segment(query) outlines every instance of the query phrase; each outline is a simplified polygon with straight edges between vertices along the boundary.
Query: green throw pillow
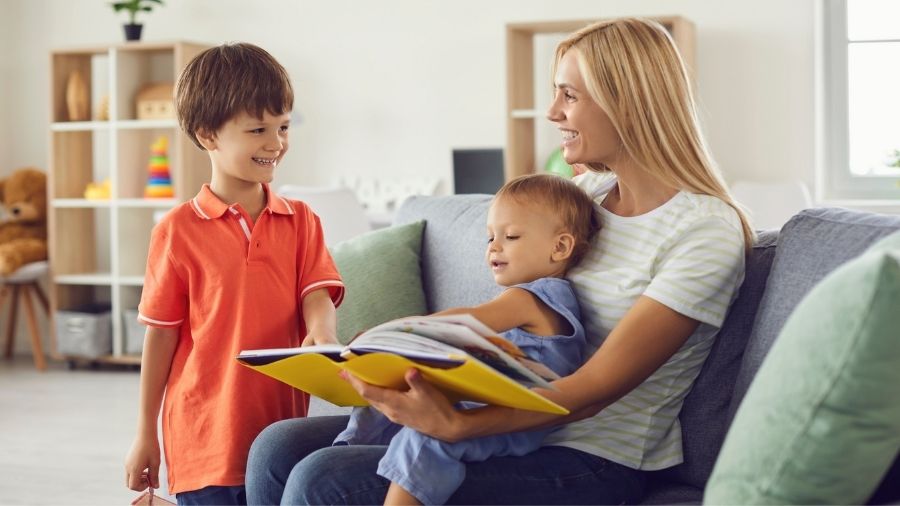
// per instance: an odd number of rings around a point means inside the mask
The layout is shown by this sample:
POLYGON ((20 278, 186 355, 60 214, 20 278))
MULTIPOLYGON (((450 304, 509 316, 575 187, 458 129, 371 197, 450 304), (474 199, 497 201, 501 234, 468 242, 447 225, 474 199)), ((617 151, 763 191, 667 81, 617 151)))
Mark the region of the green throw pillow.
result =
POLYGON ((862 504, 868 499, 900 450, 900 284, 900 233, 895 233, 878 242, 868 252, 833 271, 810 291, 791 315, 756 376, 734 419, 706 488, 704 504, 862 504))
POLYGON ((330 250, 345 285, 345 297, 337 312, 337 335, 343 344, 360 332, 386 321, 404 316, 425 314, 427 310, 421 279, 420 255, 424 220, 414 223, 386 228, 370 232, 334 245, 330 250))

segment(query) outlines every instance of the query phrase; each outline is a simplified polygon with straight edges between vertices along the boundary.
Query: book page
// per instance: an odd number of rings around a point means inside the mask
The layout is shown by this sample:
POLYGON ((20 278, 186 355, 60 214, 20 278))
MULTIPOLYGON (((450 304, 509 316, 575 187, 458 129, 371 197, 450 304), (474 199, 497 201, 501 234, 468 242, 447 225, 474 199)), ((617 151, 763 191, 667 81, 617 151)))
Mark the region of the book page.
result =
POLYGON ((365 346, 385 338, 389 339, 398 332, 419 337, 420 344, 424 347, 429 346, 428 340, 436 341, 456 348, 481 361, 516 381, 528 386, 539 386, 543 388, 554 388, 548 381, 521 363, 515 358, 485 337, 482 333, 494 336, 518 350, 518 354, 524 355, 516 346, 494 333, 471 315, 454 315, 448 316, 403 318, 379 325, 360 335, 348 346, 351 350, 359 346, 365 346))

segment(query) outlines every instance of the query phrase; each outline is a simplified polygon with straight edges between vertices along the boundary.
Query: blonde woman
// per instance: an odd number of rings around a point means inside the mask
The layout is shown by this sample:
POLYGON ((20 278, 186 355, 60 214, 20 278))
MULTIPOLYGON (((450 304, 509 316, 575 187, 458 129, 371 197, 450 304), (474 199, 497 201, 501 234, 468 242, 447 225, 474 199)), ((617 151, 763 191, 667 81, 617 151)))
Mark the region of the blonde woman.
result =
MULTIPOLYGON (((743 278, 745 253, 754 240, 749 222, 729 195, 709 155, 700 132, 685 68, 669 34, 655 22, 639 19, 620 19, 597 23, 574 33, 557 47, 554 69, 554 96, 547 117, 560 128, 565 161, 589 168, 575 182, 593 196, 603 225, 588 256, 566 276, 576 288, 587 334, 589 360, 575 372, 555 382, 558 390, 541 392, 572 411, 565 417, 492 406, 461 412, 413 371, 407 374, 408 392, 378 388, 351 377, 347 379, 375 407, 395 422, 448 442, 538 428, 557 427, 538 450, 525 456, 493 458, 467 465, 466 479, 447 503, 586 504, 641 502, 646 490, 646 471, 665 469, 683 461, 678 416, 683 400, 699 372, 743 278)), ((251 451, 247 482, 249 502, 293 504, 371 504, 385 502, 389 482, 375 474, 384 447, 326 448, 347 421, 340 417, 279 422, 260 434, 251 451)), ((410 498, 391 494, 388 503, 409 502, 410 498)))

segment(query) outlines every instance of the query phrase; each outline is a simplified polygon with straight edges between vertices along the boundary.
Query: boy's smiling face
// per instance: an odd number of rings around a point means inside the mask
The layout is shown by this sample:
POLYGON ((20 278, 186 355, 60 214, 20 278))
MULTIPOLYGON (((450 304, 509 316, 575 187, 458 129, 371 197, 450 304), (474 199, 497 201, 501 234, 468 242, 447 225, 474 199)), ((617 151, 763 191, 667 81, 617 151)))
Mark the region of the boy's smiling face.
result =
POLYGON ((288 133, 290 121, 290 113, 274 115, 264 111, 262 118, 257 118, 245 112, 241 112, 227 122, 212 136, 198 133, 198 138, 209 153, 215 171, 228 178, 250 183, 268 183, 273 180, 274 170, 289 148, 288 133))

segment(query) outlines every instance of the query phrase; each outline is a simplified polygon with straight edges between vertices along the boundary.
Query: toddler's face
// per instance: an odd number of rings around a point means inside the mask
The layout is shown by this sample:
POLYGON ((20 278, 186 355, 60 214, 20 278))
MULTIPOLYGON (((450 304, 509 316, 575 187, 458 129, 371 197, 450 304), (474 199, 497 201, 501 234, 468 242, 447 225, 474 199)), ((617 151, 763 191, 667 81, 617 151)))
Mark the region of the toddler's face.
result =
POLYGON ((554 212, 536 204, 519 203, 516 199, 503 198, 494 201, 488 213, 487 224, 488 244, 486 254, 486 259, 497 283, 506 286, 529 282, 544 277, 560 277, 565 271, 566 261, 554 261, 552 256, 560 234, 560 223, 554 212))
POLYGON ((243 181, 257 183, 268 183, 272 181, 275 168, 288 150, 288 130, 290 122, 290 114, 272 115, 266 111, 260 119, 241 111, 216 132, 215 138, 211 140, 212 148, 207 147, 215 168, 224 175, 243 181))

